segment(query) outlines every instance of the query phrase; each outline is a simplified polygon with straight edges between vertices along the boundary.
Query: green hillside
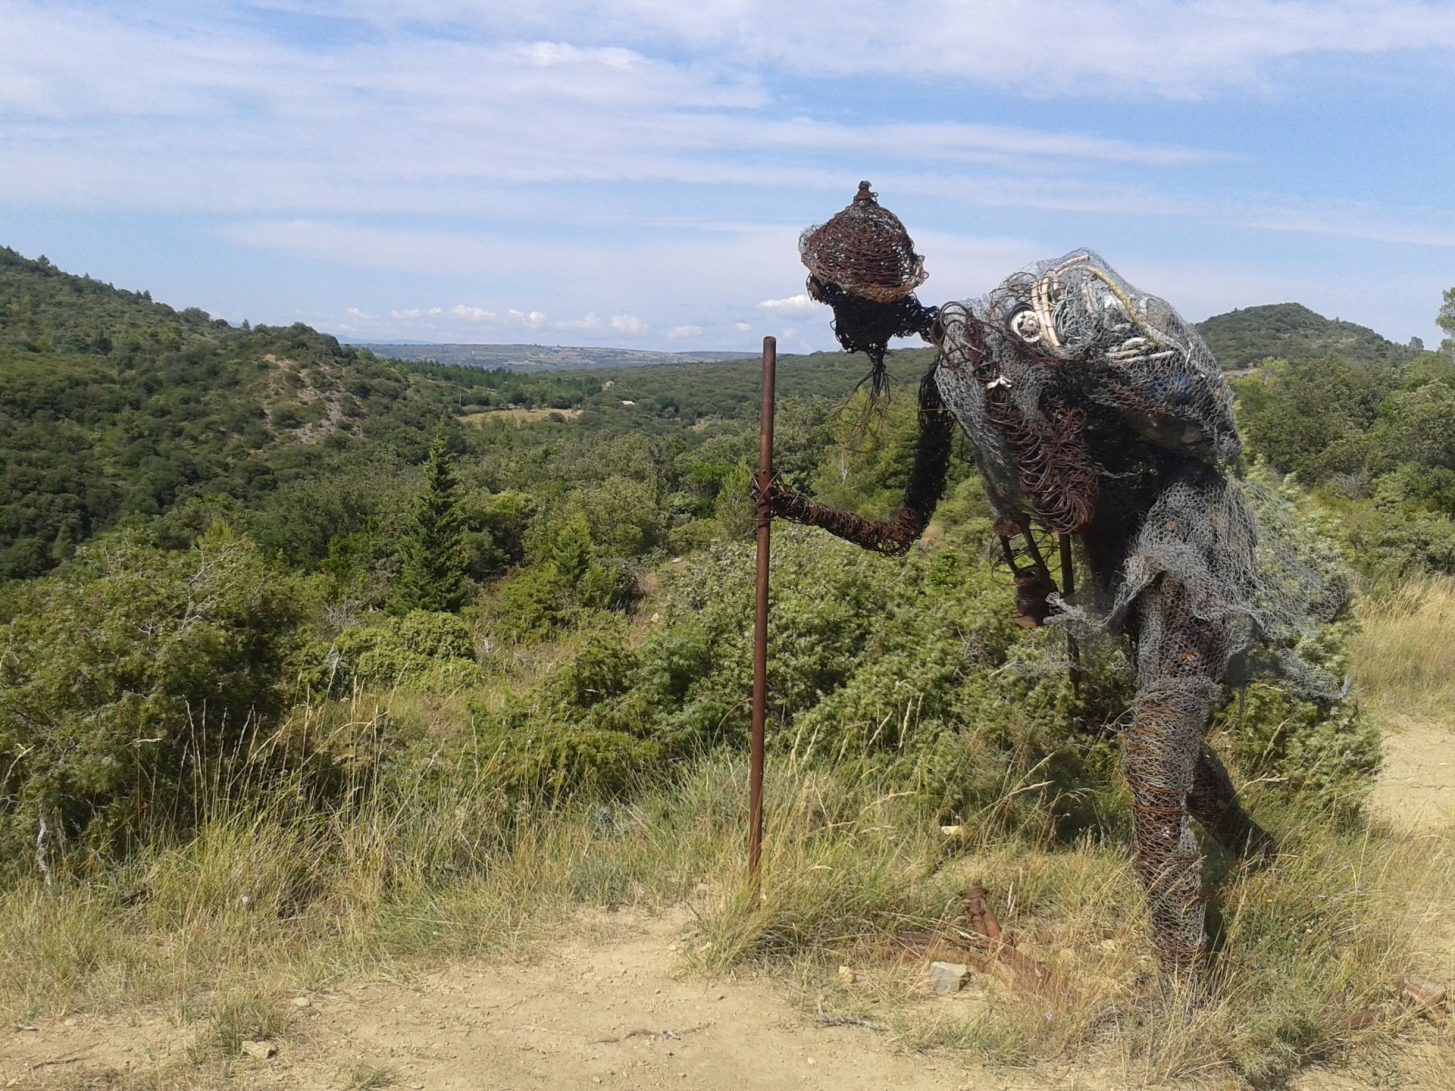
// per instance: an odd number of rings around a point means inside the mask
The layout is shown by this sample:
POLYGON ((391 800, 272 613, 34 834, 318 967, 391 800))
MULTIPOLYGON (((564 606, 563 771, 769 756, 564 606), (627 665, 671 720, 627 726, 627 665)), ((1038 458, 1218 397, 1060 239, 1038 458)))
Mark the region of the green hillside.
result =
POLYGON ((1225 370, 1244 370, 1269 357, 1297 360, 1321 359, 1333 355, 1354 363, 1376 363, 1399 364, 1417 353, 1389 341, 1371 329, 1338 319, 1328 319, 1297 303, 1283 303, 1243 308, 1209 318, 1195 327, 1225 370))
POLYGON ((195 308, 178 311, 141 293, 121 290, 0 248, 0 557, 0 579, 33 576, 68 556, 75 545, 122 521, 153 519, 189 500, 228 498, 247 508, 300 480, 419 460, 434 429, 454 413, 488 408, 495 402, 574 404, 600 382, 561 378, 535 380, 527 390, 510 387, 509 376, 475 369, 407 368, 344 345, 305 326, 236 328, 195 308))
MULTIPOLYGON (((577 372, 522 373, 511 369, 386 360, 303 326, 236 328, 195 308, 181 310, 0 248, 0 580, 36 576, 68 557, 75 546, 120 523, 206 521, 221 505, 265 544, 293 561, 320 560, 330 545, 381 519, 379 509, 398 498, 437 430, 446 427, 458 452, 477 452, 476 474, 492 488, 560 492, 616 440, 713 448, 720 423, 756 414, 759 367, 756 359, 577 372), (516 430, 518 410, 583 410, 570 430, 516 430)), ((782 362, 780 388, 784 397, 845 398, 864 373, 864 362, 836 353, 782 362)), ((908 354, 895 378, 911 385, 928 359, 924 352, 908 354)), ((744 439, 733 441, 731 462, 751 448, 744 439)), ((727 430, 745 437, 741 421, 727 430)))

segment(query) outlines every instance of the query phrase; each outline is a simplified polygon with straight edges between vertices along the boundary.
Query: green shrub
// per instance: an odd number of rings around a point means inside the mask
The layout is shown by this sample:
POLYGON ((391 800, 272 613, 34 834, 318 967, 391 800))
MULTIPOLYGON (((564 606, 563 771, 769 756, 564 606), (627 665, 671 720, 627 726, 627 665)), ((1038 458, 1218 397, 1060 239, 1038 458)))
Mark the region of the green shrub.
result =
POLYGON ((401 616, 380 616, 342 630, 328 646, 318 642, 309 647, 300 679, 312 691, 345 696, 357 688, 387 688, 404 685, 414 688, 455 688, 479 679, 479 670, 474 655, 473 641, 467 626, 457 615, 426 611, 412 611, 401 616))
POLYGON ((189 552, 163 552, 146 545, 137 534, 119 533, 81 548, 73 564, 17 593, 19 607, 0 632, 0 840, 11 859, 22 843, 33 844, 42 821, 55 845, 79 845, 99 850, 121 845, 148 821, 188 821, 204 786, 242 757, 257 728, 270 725, 283 704, 284 659, 299 616, 289 581, 265 565, 251 544, 215 531, 189 552))
POLYGON ((501 786, 520 797, 556 799, 585 791, 606 794, 621 794, 641 783, 646 773, 661 762, 665 752, 661 744, 616 731, 572 725, 558 725, 557 729, 511 738, 498 749, 501 786))
POLYGON ((500 786, 517 797, 554 799, 585 791, 613 794, 630 790, 671 753, 664 741, 645 737, 652 717, 641 690, 632 688, 640 670, 637 657, 630 647, 627 624, 620 616, 597 614, 573 636, 572 652, 532 690, 515 698, 499 709, 473 709, 474 735, 467 743, 477 760, 494 768, 500 786))
POLYGON ((1216 719, 1217 728, 1226 732, 1227 746, 1238 768, 1245 776, 1265 780, 1327 809, 1349 813, 1357 810, 1372 786, 1381 762, 1381 735, 1351 700, 1329 704, 1307 700, 1267 682, 1255 682, 1231 699, 1216 719))

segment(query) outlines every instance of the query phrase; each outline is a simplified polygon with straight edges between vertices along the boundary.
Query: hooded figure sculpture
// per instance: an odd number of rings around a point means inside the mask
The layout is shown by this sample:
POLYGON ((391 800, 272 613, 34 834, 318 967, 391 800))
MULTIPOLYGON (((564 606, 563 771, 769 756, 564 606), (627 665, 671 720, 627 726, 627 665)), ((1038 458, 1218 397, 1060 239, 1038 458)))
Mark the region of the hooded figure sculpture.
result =
POLYGON ((921 335, 939 350, 934 366, 921 383, 917 460, 902 507, 888 523, 863 519, 774 486, 768 496, 774 513, 886 553, 903 553, 922 533, 944 488, 954 430, 966 435, 997 520, 996 531, 1015 572, 1017 620, 1028 627, 1068 608, 1035 549, 1031 529, 1050 530, 1078 543, 1091 577, 1091 615, 1099 626, 1133 642, 1137 694, 1122 748, 1125 774, 1132 793, 1135 869, 1144 888, 1163 978, 1191 982, 1205 961, 1200 852, 1189 817, 1234 854, 1272 854, 1271 838, 1241 808, 1228 775, 1204 738, 1219 697, 1260 636, 1286 641, 1294 623, 1262 589, 1254 561, 1258 530, 1231 472, 1242 451, 1232 417, 1232 394, 1208 348, 1167 303, 1128 284, 1094 253, 1080 250, 1011 276, 985 298, 925 308, 913 293, 925 278, 923 263, 899 220, 880 206, 866 181, 850 206, 801 238, 810 295, 834 308, 834 333, 845 349, 870 355, 874 389, 882 386, 886 345, 893 336, 921 335), (1029 564, 1014 543, 1029 542, 1029 564))

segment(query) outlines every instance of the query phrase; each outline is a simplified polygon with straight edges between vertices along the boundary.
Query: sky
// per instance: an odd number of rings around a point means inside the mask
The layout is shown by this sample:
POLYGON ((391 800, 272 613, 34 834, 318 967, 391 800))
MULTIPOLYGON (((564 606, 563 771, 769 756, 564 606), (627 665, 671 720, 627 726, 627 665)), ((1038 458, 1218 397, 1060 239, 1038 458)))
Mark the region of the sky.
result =
POLYGON ((1163 296, 1193 321, 1237 307, 1294 301, 1401 341, 1440 342, 1434 318, 1455 269, 1455 0, 1193 0, 1000 0, 273 0, 269 2, 0 0, 0 244, 180 307, 198 306, 233 323, 307 324, 350 340, 549 344, 754 351, 772 334, 785 352, 834 348, 826 310, 806 299, 796 237, 846 205, 864 178, 907 226, 931 276, 918 294, 926 304, 983 294, 1018 267, 1090 246, 1141 289, 1163 296))

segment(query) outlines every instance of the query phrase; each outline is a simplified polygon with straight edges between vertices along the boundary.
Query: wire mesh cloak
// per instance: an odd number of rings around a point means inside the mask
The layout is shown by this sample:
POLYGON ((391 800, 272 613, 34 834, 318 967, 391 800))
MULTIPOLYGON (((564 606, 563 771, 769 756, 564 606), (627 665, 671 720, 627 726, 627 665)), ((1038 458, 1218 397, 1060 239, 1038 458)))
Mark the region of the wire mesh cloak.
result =
POLYGON ((1331 695, 1335 682, 1290 654, 1297 638, 1334 614, 1341 600, 1311 568, 1299 561, 1275 529, 1255 517, 1252 491, 1234 472, 1242 451, 1232 416, 1232 393, 1213 356, 1198 336, 1165 301, 1135 288, 1092 251, 1079 250, 1012 275, 986 297, 941 306, 932 336, 941 351, 934 376, 948 409, 968 435, 993 505, 1003 519, 1078 536, 1093 578, 1091 599, 1068 607, 1062 617, 1138 638, 1139 655, 1161 660, 1161 648, 1148 646, 1194 628, 1215 636, 1209 666, 1216 680, 1240 680, 1258 638, 1277 649, 1284 671, 1305 691, 1331 695), (1142 633, 1135 604, 1165 574, 1182 587, 1175 616, 1142 633))

